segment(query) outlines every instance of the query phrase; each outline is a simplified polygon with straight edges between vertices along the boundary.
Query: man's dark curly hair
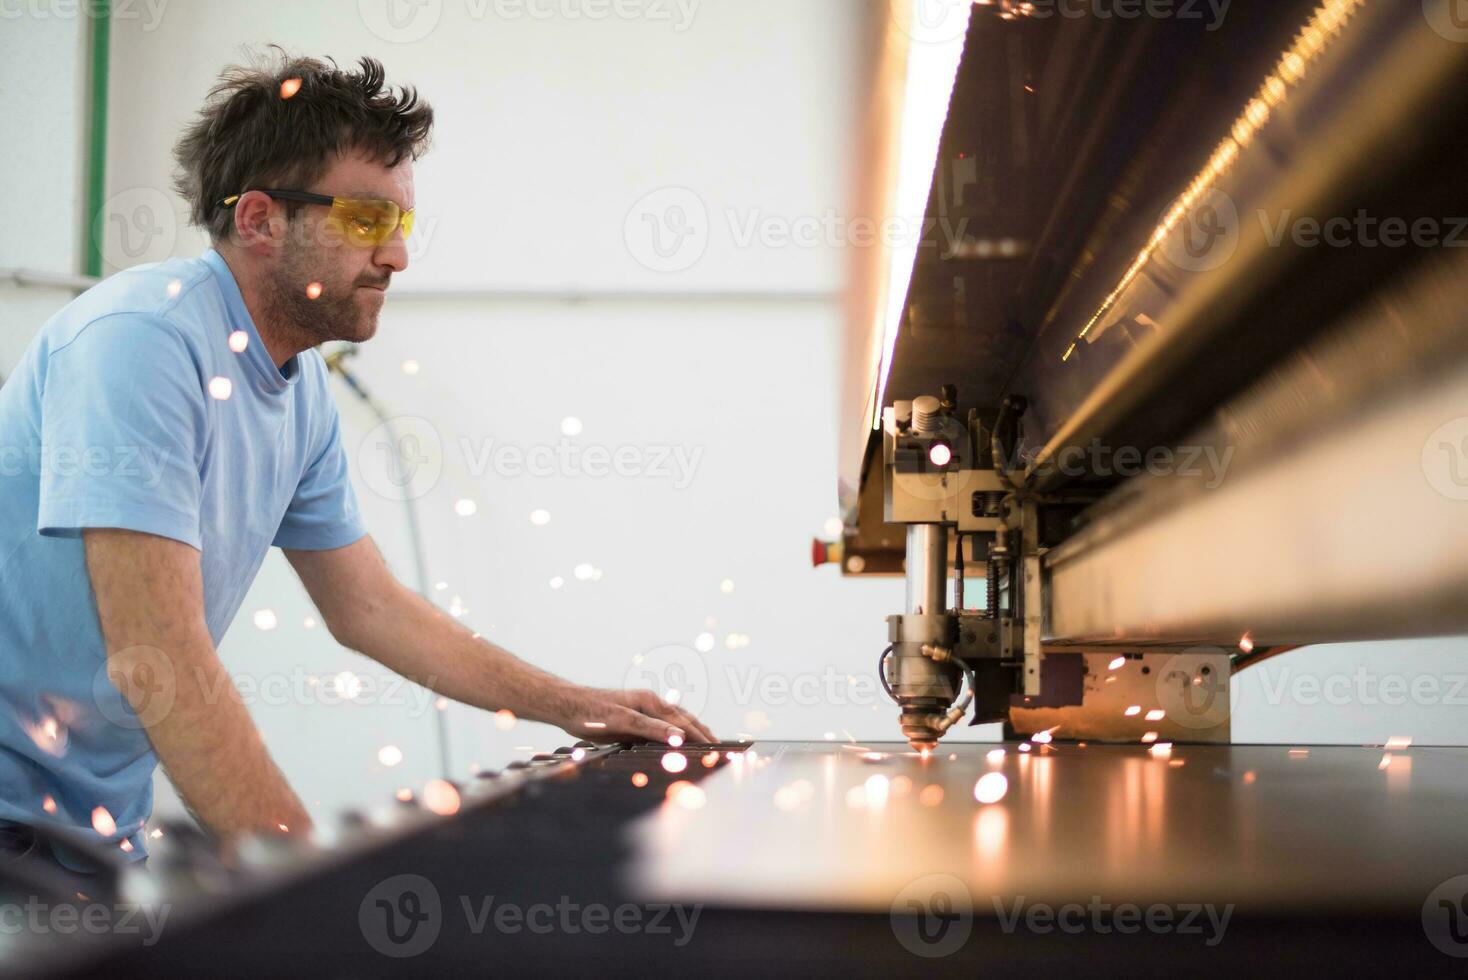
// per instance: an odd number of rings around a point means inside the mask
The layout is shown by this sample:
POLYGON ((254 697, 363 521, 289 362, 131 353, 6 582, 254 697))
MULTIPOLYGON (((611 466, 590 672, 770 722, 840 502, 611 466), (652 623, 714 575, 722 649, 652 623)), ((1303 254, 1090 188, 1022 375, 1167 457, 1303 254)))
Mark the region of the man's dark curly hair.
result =
MULTIPOLYGON (((367 56, 359 59, 360 71, 350 73, 317 59, 291 56, 274 44, 271 55, 249 66, 228 66, 220 75, 197 119, 186 128, 173 150, 178 167, 173 186, 189 204, 192 223, 206 230, 215 243, 226 240, 233 223, 232 210, 218 206, 221 199, 251 189, 269 187, 301 189, 311 186, 340 154, 357 151, 392 168, 405 158, 418 159, 427 148, 434 112, 411 86, 394 91, 385 85, 383 64, 367 56)), ((292 216, 304 205, 287 205, 292 216)))

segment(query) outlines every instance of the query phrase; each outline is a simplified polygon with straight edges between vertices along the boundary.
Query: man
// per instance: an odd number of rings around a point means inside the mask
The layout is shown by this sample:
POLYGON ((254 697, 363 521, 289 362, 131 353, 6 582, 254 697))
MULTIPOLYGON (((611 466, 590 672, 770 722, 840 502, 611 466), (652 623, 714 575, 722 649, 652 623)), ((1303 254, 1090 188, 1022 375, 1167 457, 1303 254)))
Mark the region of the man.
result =
POLYGON ((411 88, 385 88, 382 65, 364 57, 357 73, 280 52, 277 65, 227 70, 176 148, 179 190, 214 245, 199 259, 173 260, 120 273, 78 297, 45 325, 0 393, 0 674, 0 851, 28 825, 49 820, 97 831, 135 858, 144 854, 152 775, 159 760, 196 818, 222 838, 250 831, 306 831, 312 821, 270 758, 215 651, 270 546, 281 546, 337 641, 452 699, 559 726, 574 736, 604 740, 714 741, 697 719, 649 692, 597 690, 574 685, 535 668, 469 631, 394 579, 361 524, 318 344, 371 339, 393 275, 405 270, 414 202, 413 163, 427 146, 433 111, 411 88))

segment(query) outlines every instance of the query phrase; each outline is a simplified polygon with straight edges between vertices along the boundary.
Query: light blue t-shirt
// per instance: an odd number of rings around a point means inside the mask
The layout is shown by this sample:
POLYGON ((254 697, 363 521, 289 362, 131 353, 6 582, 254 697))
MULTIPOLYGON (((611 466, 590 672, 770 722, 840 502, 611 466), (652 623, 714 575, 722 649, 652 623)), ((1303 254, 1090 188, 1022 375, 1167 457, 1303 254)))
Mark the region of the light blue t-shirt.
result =
POLYGON ((346 545, 365 534, 352 490, 325 364, 316 350, 295 356, 279 370, 268 355, 226 261, 211 248, 200 257, 145 265, 114 275, 72 301, 44 325, 0 390, 0 819, 51 820, 91 830, 96 807, 105 807, 136 858, 146 852, 140 827, 152 809, 152 777, 157 761, 139 718, 105 674, 106 655, 80 534, 83 528, 124 528, 175 539, 200 550, 206 623, 216 645, 232 621, 270 546, 321 551, 346 545))

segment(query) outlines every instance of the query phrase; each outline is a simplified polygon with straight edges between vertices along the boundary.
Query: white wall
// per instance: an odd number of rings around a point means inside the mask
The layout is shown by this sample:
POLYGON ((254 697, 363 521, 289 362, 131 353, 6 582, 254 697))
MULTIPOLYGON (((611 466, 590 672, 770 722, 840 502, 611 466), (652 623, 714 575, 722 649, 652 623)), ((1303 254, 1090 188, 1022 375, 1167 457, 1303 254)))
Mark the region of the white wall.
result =
MULTIPOLYGON (((0 185, 11 202, 13 219, 5 235, 0 235, 0 269, 22 269, 69 276, 81 271, 83 248, 81 231, 85 206, 86 123, 83 115, 88 75, 88 21, 82 16, 14 17, 0 16, 0 185)), ((39 324, 72 297, 70 291, 41 287, 19 287, 0 281, 0 376, 7 376, 39 324)))
MULTIPOLYGON (((170 2, 114 24, 108 209, 133 223, 129 239, 115 222, 105 247, 111 268, 201 249, 169 187, 171 144, 222 66, 239 59, 241 46, 275 40, 303 53, 382 57, 392 81, 415 83, 440 113, 435 149, 416 168, 422 231, 412 270, 396 279, 378 338, 363 348, 356 370, 414 434, 441 447, 442 472, 420 500, 435 600, 462 604, 465 621, 551 670, 592 684, 676 683, 722 735, 896 738, 895 710, 876 692, 874 662, 903 590, 896 580, 847 582, 808 567, 808 541, 835 512, 836 382, 842 254, 824 239, 846 198, 856 90, 856 4, 848 0, 706 0, 671 21, 508 18, 466 2, 429 0, 402 33, 389 28, 376 2, 170 2), (699 455, 686 487, 664 476, 515 475, 483 454, 500 445, 557 447, 564 416, 584 421, 575 446, 632 447, 649 468, 663 449, 699 455), (652 249, 647 216, 668 236, 680 206, 696 232, 664 257, 652 249), (670 292, 662 299, 556 301, 559 290, 670 292), (600 581, 578 581, 572 571, 583 562, 600 568, 600 581), (785 230, 816 234, 814 244, 781 243, 785 230), (484 292, 507 289, 547 294, 511 301, 484 292), (717 644, 704 655, 692 648, 703 631, 717 644), (454 512, 460 498, 477 502, 473 517, 454 512), (748 635, 748 646, 729 650, 729 633, 748 635), (544 527, 528 519, 540 507, 553 517, 544 527)), ((271 750, 317 814, 383 801, 392 790, 437 775, 433 707, 417 690, 380 691, 391 676, 331 642, 282 558, 271 556, 221 652, 248 691, 271 750), (346 670, 367 686, 355 702, 339 703, 330 679, 346 670), (398 767, 380 765, 376 752, 390 742, 405 754, 398 767), (253 625, 258 610, 274 613, 273 630, 253 625)), ((1441 695, 1434 704, 1310 703, 1297 675, 1345 672, 1468 674, 1462 640, 1312 650, 1245 674, 1235 689, 1238 740, 1368 741, 1405 733, 1422 742, 1464 741, 1463 714, 1441 695)), ((6 131, 59 127, 49 151, 0 161, 0 172, 38 194, 78 183, 81 108, 75 35, 30 19, 0 36, 6 52, 36 59, 0 65, 0 84, 26 86, 32 101, 5 99, 6 131), (71 89, 34 83, 58 75, 71 89)), ((374 535, 401 576, 413 575, 401 504, 384 490, 375 419, 338 389, 359 495, 374 535)), ((504 733, 477 711, 447 708, 456 775, 569 742, 561 733, 523 723, 504 733)), ((16 349, 64 298, 28 294, 24 314, 0 292, 0 352, 16 349)), ((75 237, 0 262, 74 269, 81 251, 75 237)), ((159 814, 179 808, 160 779, 159 814)), ((958 738, 993 737, 989 728, 955 733, 958 738)))

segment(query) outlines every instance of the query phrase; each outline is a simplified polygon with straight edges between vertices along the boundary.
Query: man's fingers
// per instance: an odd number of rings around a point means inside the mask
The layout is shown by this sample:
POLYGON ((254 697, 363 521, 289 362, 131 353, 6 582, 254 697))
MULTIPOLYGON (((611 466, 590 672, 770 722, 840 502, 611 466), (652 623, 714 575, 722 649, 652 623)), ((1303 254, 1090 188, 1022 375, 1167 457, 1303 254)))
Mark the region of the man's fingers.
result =
POLYGON ((650 692, 646 692, 642 699, 643 711, 678 726, 690 741, 709 743, 718 741, 710 731, 691 714, 677 706, 670 703, 650 692))
POLYGON ((683 734, 679 727, 666 721, 649 716, 628 707, 615 727, 620 731, 638 738, 664 743, 668 743, 671 736, 675 734, 683 734))
POLYGON ((681 709, 675 709, 676 721, 694 740, 705 743, 714 743, 718 741, 717 737, 695 717, 690 713, 681 709))

